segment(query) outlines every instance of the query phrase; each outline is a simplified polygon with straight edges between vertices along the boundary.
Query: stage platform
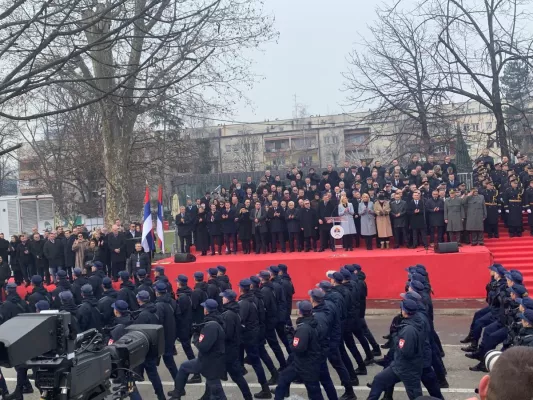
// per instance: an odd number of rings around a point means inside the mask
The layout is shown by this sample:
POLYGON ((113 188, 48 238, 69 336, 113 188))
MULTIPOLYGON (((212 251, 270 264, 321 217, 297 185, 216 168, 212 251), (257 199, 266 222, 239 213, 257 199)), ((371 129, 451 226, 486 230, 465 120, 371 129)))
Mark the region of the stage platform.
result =
POLYGON ((249 255, 240 254, 234 255, 197 256, 196 261, 191 263, 174 263, 173 258, 163 259, 153 265, 165 265, 165 273, 174 284, 177 276, 182 273, 188 276, 190 287, 194 285, 192 276, 195 271, 205 271, 210 267, 225 265, 228 274, 235 289, 239 280, 265 269, 270 265, 282 263, 286 264, 296 290, 295 299, 306 299, 308 290, 314 287, 317 282, 326 279, 326 270, 336 270, 346 264, 359 263, 366 274, 366 280, 369 291, 368 299, 395 299, 404 290, 407 276, 405 268, 418 263, 425 265, 430 275, 431 283, 435 299, 485 298, 485 286, 489 278, 488 267, 492 262, 492 255, 485 246, 463 246, 459 253, 439 254, 421 249, 395 249, 385 250, 375 249, 371 251, 360 249, 353 251, 338 250, 334 252, 327 250, 323 252, 304 252, 249 255))

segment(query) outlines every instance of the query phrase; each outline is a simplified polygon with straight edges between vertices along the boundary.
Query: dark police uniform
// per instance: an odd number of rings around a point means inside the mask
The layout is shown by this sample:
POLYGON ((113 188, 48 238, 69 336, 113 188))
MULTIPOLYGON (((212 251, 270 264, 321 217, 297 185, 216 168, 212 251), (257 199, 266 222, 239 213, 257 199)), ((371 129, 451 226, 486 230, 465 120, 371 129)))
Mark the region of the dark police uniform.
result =
POLYGON ((120 286, 119 294, 117 298, 120 300, 127 301, 130 311, 135 311, 139 309, 139 306, 136 300, 136 289, 134 283, 130 281, 130 274, 126 271, 120 271, 119 275, 120 275, 122 282, 120 286))
POLYGON ((489 238, 498 238, 499 236, 498 226, 499 218, 500 214, 499 213, 501 206, 499 202, 499 191, 496 189, 485 189, 480 193, 484 196, 487 213, 487 217, 485 220, 485 231, 488 235, 489 238))
POLYGON ((259 356, 259 350, 258 345, 260 338, 260 320, 258 308, 256 304, 256 298, 250 289, 251 281, 247 279, 243 279, 239 285, 246 291, 240 295, 239 302, 239 312, 241 320, 242 329, 241 336, 241 341, 248 358, 248 361, 254 370, 262 389, 269 392, 266 376, 259 356))
MULTIPOLYGON (((398 334, 394 341, 394 359, 390 366, 386 368, 375 377, 367 400, 379 400, 382 392, 387 388, 401 381, 404 385, 409 399, 413 400, 422 395, 421 382, 421 378, 423 367, 423 353, 424 339, 421 334, 423 330, 421 318, 414 318, 411 314, 409 318, 405 318, 399 328, 398 334)), ((418 309, 416 302, 412 300, 404 300, 401 307, 414 314, 418 309)))
POLYGON ((307 313, 297 319, 295 332, 291 342, 293 357, 293 361, 280 373, 278 385, 275 391, 275 399, 281 399, 287 393, 291 382, 298 378, 302 380, 307 390, 307 395, 310 400, 323 400, 319 382, 320 376, 320 367, 323 361, 324 356, 322 347, 319 340, 319 334, 317 330, 318 324, 315 318, 311 313, 312 307, 308 301, 301 301, 299 305, 301 312, 307 313))
POLYGON ((503 199, 504 203, 504 208, 507 215, 507 223, 510 237, 518 236, 522 235, 523 222, 522 217, 523 206, 522 205, 522 190, 518 187, 514 189, 510 186, 504 193, 503 199))
POLYGON ((287 298, 281 279, 277 274, 279 273, 279 268, 276 266, 271 266, 270 269, 274 275, 271 279, 274 289, 276 297, 278 309, 278 317, 276 325, 276 332, 280 340, 286 348, 289 355, 291 350, 285 331, 285 329, 287 318, 287 313, 289 309, 292 305, 287 304, 287 298))
MULTIPOLYGON (((188 360, 191 360, 195 358, 191 345, 191 326, 193 321, 192 312, 192 289, 187 286, 177 288, 177 303, 180 309, 180 313, 176 320, 176 328, 177 336, 186 355, 188 360)), ((186 276, 181 275, 177 278, 180 279, 180 283, 186 284, 188 280, 186 276)))
MULTIPOLYGON (((112 305, 117 300, 118 292, 111 287, 106 287, 103 293, 103 296, 98 300, 97 307, 101 314, 102 318, 102 322, 103 326, 112 326, 115 317, 113 311, 112 305)), ((106 281, 111 281, 108 277, 106 281)))
POLYGON ((101 330, 102 326, 102 316, 99 311, 97 307, 98 301, 94 296, 92 292, 92 288, 89 284, 82 287, 82 294, 83 298, 82 303, 78 308, 77 317, 79 325, 81 332, 91 329, 101 330))
MULTIPOLYGON (((261 291, 266 312, 265 335, 265 339, 271 348, 279 363, 281 369, 285 368, 286 364, 285 358, 278 341, 276 334, 276 328, 279 316, 278 311, 278 304, 276 296, 276 291, 272 282, 269 281, 261 283, 261 291)), ((266 274, 268 273, 268 279, 270 279, 270 273, 266 271, 262 271, 260 276, 264 279, 267 278, 266 274)))
MULTIPOLYGON (((155 393, 158 399, 159 400, 165 399, 164 391, 157 368, 157 358, 148 355, 142 364, 135 368, 135 372, 144 377, 144 370, 152 384, 155 393)), ((149 302, 149 295, 147 291, 142 291, 137 294, 137 298, 145 303, 141 305, 136 313, 135 324, 151 324, 160 325, 156 304, 149 302)))
MULTIPOLYGON (((175 379, 176 393, 183 393, 187 378, 189 374, 202 374, 206 379, 206 384, 210 393, 211 399, 222 400, 226 399, 221 383, 221 379, 225 377, 226 372, 225 353, 225 335, 223 327, 224 322, 218 310, 218 303, 212 299, 208 299, 201 305, 209 310, 209 314, 205 316, 204 322, 198 336, 192 341, 198 349, 198 358, 183 362, 175 379)), ((180 399, 179 395, 174 395, 172 399, 180 399)))

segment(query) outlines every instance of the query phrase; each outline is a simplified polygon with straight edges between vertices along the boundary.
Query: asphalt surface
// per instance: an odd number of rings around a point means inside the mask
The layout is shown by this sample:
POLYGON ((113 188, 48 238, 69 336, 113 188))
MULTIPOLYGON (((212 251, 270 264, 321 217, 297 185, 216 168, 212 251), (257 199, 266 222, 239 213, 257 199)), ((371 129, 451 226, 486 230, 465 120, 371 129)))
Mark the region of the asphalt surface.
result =
MULTIPOLYGON (((450 385, 450 389, 443 389, 443 394, 446 400, 463 400, 475 396, 474 392, 483 374, 469 371, 468 367, 474 365, 473 361, 464 357, 464 353, 460 349, 461 345, 459 341, 467 332, 472 317, 465 315, 436 315, 435 325, 443 344, 446 355, 444 360, 448 373, 447 379, 450 385)), ((391 319, 390 315, 370 315, 366 319, 376 339, 380 343, 385 342, 380 338, 387 333, 391 319)), ((368 376, 360 376, 360 386, 354 388, 359 399, 365 399, 369 391, 366 385, 382 368, 378 366, 373 365, 368 368, 368 376)), ((225 392, 228 399, 242 399, 241 393, 233 382, 231 380, 223 382, 225 392)), ((200 399, 204 391, 204 384, 186 386, 187 395, 182 399, 200 399)), ((139 389, 143 399, 156 399, 149 380, 138 384, 139 389)), ((159 371, 166 392, 173 389, 173 382, 165 366, 161 363, 159 371)), ((260 388, 252 368, 247 366, 249 373, 245 376, 249 383, 252 393, 260 392, 260 388)), ((303 385, 291 385, 291 399, 307 399, 306 392, 303 385)), ((2 369, 11 391, 15 388, 16 374, 14 369, 2 369)), ((335 370, 330 367, 330 373, 337 388, 339 397, 344 392, 335 370)), ((398 384, 394 394, 394 400, 408 400, 401 384, 398 384)), ((181 348, 178 343, 178 356, 176 356, 176 362, 178 366, 186 359, 181 348)), ((30 395, 24 395, 25 399, 36 400, 40 398, 37 393, 30 395)), ((264 368, 268 378, 271 376, 264 368)), ((276 364, 275 358, 272 354, 272 358, 276 364)))

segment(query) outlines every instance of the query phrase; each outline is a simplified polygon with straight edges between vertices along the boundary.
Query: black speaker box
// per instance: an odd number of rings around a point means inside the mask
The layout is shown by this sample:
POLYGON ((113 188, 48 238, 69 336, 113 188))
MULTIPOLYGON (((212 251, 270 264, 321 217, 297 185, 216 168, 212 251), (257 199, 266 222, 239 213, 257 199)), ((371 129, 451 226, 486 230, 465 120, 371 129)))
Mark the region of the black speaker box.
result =
POLYGON ((443 242, 437 244, 434 249, 435 253, 455 253, 459 252, 459 247, 457 242, 451 242, 445 243, 447 242, 443 242))
POLYGON ((185 263, 194 262, 196 261, 196 257, 192 254, 188 253, 176 253, 174 257, 174 262, 177 263, 185 263))

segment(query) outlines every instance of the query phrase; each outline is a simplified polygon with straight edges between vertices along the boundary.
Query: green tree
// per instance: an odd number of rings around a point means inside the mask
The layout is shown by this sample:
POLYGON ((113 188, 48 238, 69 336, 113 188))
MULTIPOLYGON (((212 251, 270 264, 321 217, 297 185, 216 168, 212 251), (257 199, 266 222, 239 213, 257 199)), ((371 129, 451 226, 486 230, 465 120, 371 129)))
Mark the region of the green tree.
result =
POLYGON ((523 61, 514 61, 507 64, 504 69, 504 73, 501 79, 502 90, 506 104, 504 110, 506 123, 509 133, 511 143, 516 147, 521 147, 521 143, 525 135, 529 135, 533 118, 529 104, 532 100, 533 84, 533 79, 529 65, 523 61))
POLYGON ((471 172, 472 168, 472 162, 469 154, 467 145, 462 134, 460 127, 458 125, 456 136, 456 154, 455 163, 457 167, 458 172, 471 172))

